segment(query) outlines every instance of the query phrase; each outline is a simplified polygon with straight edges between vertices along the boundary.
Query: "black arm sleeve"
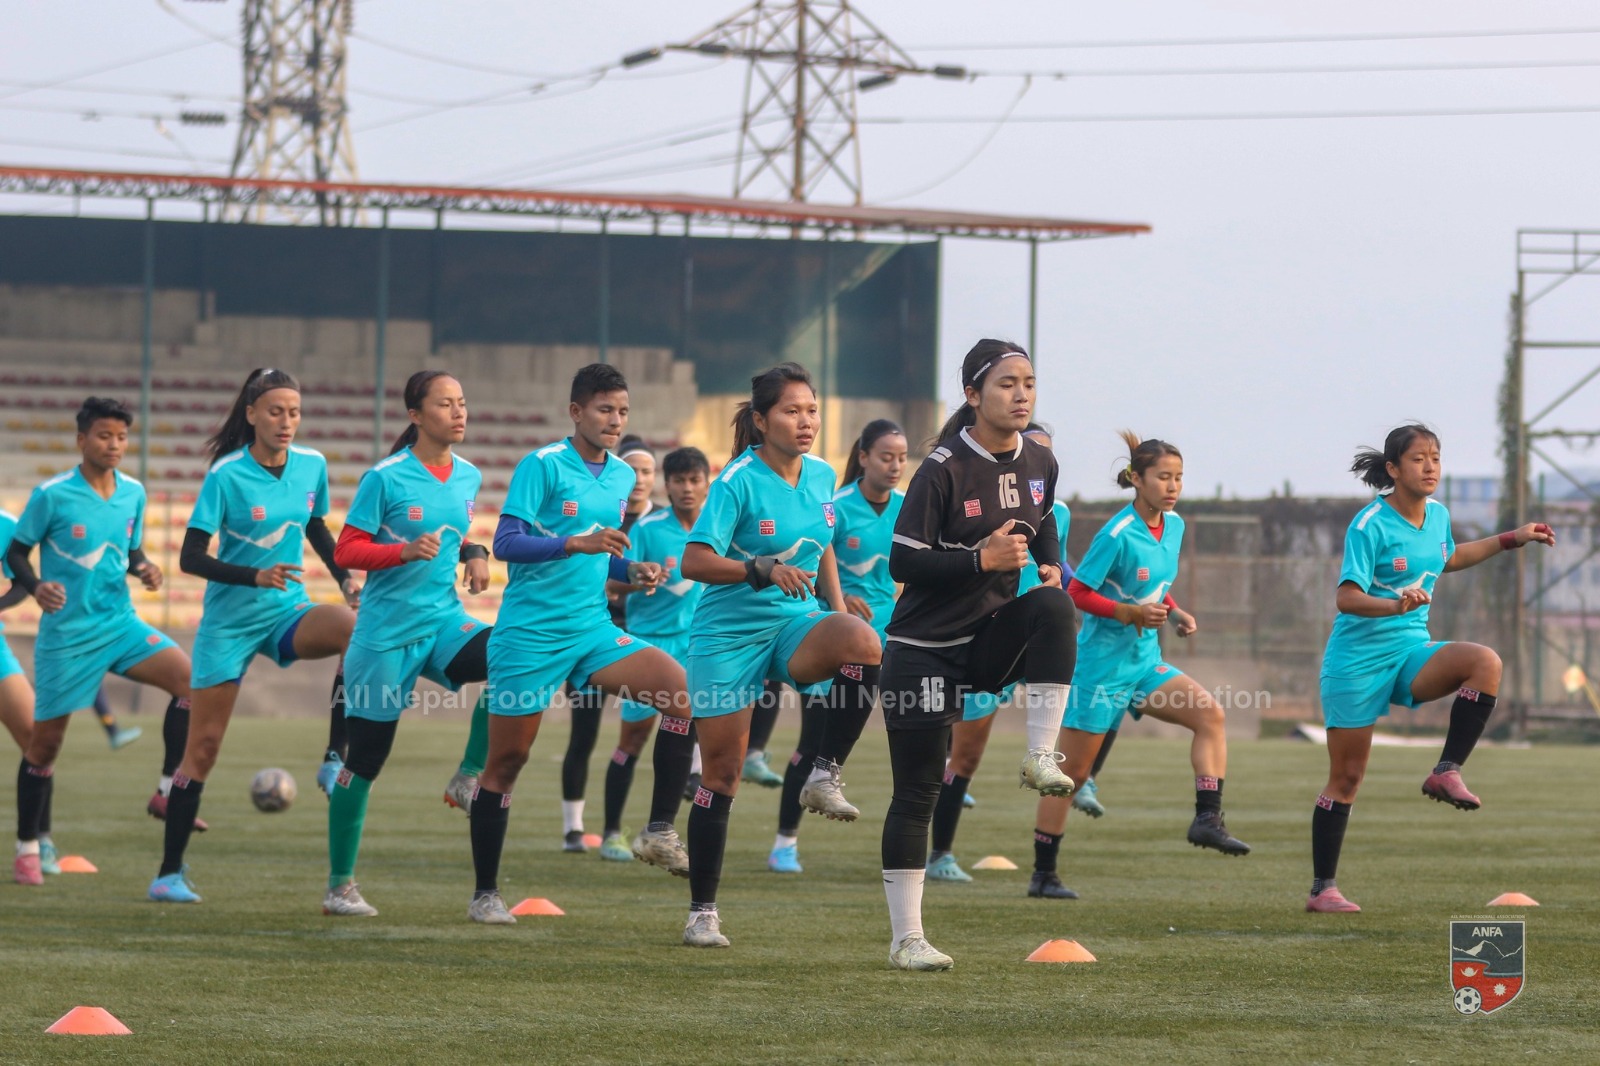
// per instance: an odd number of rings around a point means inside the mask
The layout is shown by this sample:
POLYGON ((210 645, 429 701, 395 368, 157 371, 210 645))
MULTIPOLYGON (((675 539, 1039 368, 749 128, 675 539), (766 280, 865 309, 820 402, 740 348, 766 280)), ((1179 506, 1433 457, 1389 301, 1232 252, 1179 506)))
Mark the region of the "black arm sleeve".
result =
POLYGON ((39 578, 30 561, 33 545, 13 540, 6 554, 6 563, 13 575, 13 583, 30 595, 34 593, 39 583, 39 578))
POLYGON ((981 572, 978 549, 945 550, 930 548, 916 548, 897 542, 891 546, 890 561, 890 574, 898 582, 934 585, 959 581, 981 572))
POLYGON ((148 561, 148 557, 141 548, 132 548, 128 554, 128 560, 127 573, 137 576, 148 561))
POLYGON ((258 571, 254 568, 225 563, 210 555, 208 551, 212 536, 203 530, 191 527, 186 532, 179 559, 180 569, 185 573, 223 584, 243 586, 255 586, 258 571))
POLYGON ((13 581, 6 593, 0 596, 0 612, 7 610, 28 598, 28 592, 21 584, 13 581))
POLYGON ((307 539, 314 550, 339 585, 343 585, 350 575, 348 571, 338 565, 334 557, 336 542, 322 517, 313 517, 307 522, 306 533, 307 539))
MULTIPOLYGON (((1030 551, 1036 564, 1060 567, 1061 554, 1058 529, 1052 505, 1045 513, 1039 533, 1035 537, 1030 545, 1030 551)), ((1047 501, 1053 501, 1053 497, 1046 496, 1047 501)))

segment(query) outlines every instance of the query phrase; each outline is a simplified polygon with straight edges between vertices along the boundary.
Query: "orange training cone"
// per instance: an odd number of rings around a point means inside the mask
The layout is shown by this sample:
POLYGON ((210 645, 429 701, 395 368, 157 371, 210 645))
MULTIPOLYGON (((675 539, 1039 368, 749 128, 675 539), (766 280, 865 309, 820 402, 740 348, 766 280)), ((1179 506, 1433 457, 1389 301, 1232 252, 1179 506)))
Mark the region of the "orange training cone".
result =
POLYGON ((1527 895, 1519 892, 1506 892, 1489 901, 1487 905, 1492 907, 1501 906, 1539 906, 1538 902, 1527 895))
POLYGON ((130 1035, 132 1031, 106 1010, 91 1006, 77 1006, 65 1014, 46 1030, 47 1033, 62 1035, 130 1035))
POLYGON ((97 873, 98 869, 95 865, 83 856, 75 855, 61 856, 57 863, 62 873, 97 873))
POLYGON ((600 847, 603 843, 603 839, 599 834, 587 833, 582 836, 582 841, 585 847, 592 849, 600 847))
POLYGON ((1055 939, 1046 942, 1028 956, 1026 961, 1033 962, 1063 963, 1078 962, 1093 962, 1097 961, 1095 956, 1075 941, 1062 939, 1055 939))
POLYGON ((973 864, 972 869, 981 870, 1017 870, 1018 866, 1006 857, 998 855, 990 855, 973 864))
POLYGON ((510 913, 519 916, 539 915, 560 916, 566 913, 547 898, 529 898, 522 901, 512 908, 510 913))

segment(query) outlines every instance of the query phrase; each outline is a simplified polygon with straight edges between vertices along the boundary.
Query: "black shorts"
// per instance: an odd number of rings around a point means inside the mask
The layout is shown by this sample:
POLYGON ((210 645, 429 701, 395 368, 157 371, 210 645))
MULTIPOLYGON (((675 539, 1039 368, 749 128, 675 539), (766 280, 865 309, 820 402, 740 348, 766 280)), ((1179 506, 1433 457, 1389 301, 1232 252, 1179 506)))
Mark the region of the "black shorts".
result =
POLYGON ((1021 679, 1021 658, 1001 665, 1002 669, 971 669, 975 641, 947 647, 925 647, 898 642, 891 638, 886 647, 880 679, 880 696, 886 727, 889 731, 943 727, 962 719, 964 696, 978 692, 997 693, 1013 682, 1021 679))

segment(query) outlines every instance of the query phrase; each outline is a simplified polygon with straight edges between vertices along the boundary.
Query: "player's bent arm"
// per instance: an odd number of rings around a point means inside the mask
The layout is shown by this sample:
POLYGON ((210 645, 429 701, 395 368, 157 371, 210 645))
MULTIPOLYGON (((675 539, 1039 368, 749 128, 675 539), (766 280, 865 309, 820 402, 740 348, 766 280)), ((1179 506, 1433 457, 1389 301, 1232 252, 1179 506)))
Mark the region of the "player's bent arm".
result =
POLYGON ((338 585, 343 586, 350 578, 349 572, 337 560, 336 543, 322 516, 316 516, 309 519, 306 526, 306 539, 338 585))
POLYGON ((1353 582, 1347 581, 1339 586, 1336 596, 1336 609, 1341 613, 1364 617, 1385 617, 1397 614, 1402 600, 1383 598, 1370 595, 1353 582))
POLYGON ((209 550, 212 534, 194 527, 188 527, 181 549, 179 561, 180 570, 185 573, 223 584, 246 586, 257 586, 258 569, 225 563, 209 554, 209 550))
POLYGON ((13 574, 13 582, 22 587, 27 594, 33 595, 39 583, 39 578, 31 563, 30 558, 34 545, 22 542, 14 539, 7 550, 5 560, 6 564, 13 574))
POLYGON ((896 534, 891 547, 889 565, 891 578, 898 583, 938 584, 964 580, 983 571, 978 549, 941 549, 910 542, 896 534))
POLYGON ((495 557, 505 562, 530 563, 546 562, 567 557, 567 537, 540 537, 532 535, 531 528, 527 522, 513 515, 502 513, 497 526, 493 543, 495 557))
POLYGON ((692 542, 686 546, 680 566, 680 573, 686 579, 712 585, 731 585, 744 583, 748 576, 746 566, 743 562, 730 559, 717 553, 706 543, 692 542))
POLYGON ((819 563, 816 586, 816 590, 822 600, 836 613, 849 613, 845 600, 838 574, 837 562, 834 550, 831 543, 825 550, 819 563))

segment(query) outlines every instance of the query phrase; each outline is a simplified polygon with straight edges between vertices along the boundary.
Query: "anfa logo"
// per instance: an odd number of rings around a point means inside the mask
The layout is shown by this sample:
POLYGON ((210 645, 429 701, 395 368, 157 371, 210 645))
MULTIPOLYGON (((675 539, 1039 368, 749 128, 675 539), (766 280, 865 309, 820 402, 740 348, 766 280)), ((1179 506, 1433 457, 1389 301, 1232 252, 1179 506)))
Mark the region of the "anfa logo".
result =
POLYGON ((86 526, 82 524, 74 524, 71 528, 71 536, 75 539, 85 539, 87 534, 86 526))
POLYGON ((846 539, 847 548, 851 550, 856 550, 860 548, 860 538, 855 536, 851 536, 846 539))
POLYGON ((982 512, 981 501, 977 499, 964 500, 964 509, 965 517, 970 518, 981 516, 982 512))
POLYGON ((833 528, 836 520, 834 504, 825 502, 822 506, 823 515, 829 528, 833 528))
POLYGON ((413 522, 423 522, 424 510, 421 506, 410 506, 407 513, 408 521, 413 522))
POLYGON ((1454 1009, 1464 1015, 1493 1012, 1512 1002, 1520 993, 1525 981, 1525 922, 1486 918, 1450 922, 1450 962, 1454 1009))
POLYGON ((1395 557, 1392 562, 1392 567, 1395 573, 1406 573, 1408 569, 1408 562, 1406 557, 1395 557))
POLYGON ((266 510, 264 506, 252 506, 250 512, 252 521, 260 522, 266 520, 266 510))
POLYGON ((758 522, 758 535, 766 537, 771 537, 776 535, 776 525, 775 520, 769 519, 760 519, 758 522))
POLYGON ((693 801, 695 805, 703 808, 707 808, 711 807, 713 794, 707 789, 703 787, 698 787, 693 801))
POLYGON ((1136 577, 1138 581, 1145 582, 1149 580, 1150 576, 1150 571, 1148 567, 1142 567, 1137 569, 1136 577))
POLYGON ((318 494, 314 491, 308 491, 306 494, 306 502, 308 513, 315 511, 315 505, 318 494))
POLYGON ((1032 501, 1036 506, 1042 504, 1045 494, 1044 490, 1045 484, 1043 479, 1034 480, 1030 478, 1029 483, 1030 494, 1032 501))
POLYGON ((1441 556, 1445 561, 1449 561, 1450 553, 1447 542, 1440 542, 1441 556))
POLYGON ((562 502, 562 515, 568 517, 576 517, 578 514, 578 505, 576 501, 568 500, 562 502))

